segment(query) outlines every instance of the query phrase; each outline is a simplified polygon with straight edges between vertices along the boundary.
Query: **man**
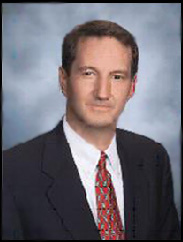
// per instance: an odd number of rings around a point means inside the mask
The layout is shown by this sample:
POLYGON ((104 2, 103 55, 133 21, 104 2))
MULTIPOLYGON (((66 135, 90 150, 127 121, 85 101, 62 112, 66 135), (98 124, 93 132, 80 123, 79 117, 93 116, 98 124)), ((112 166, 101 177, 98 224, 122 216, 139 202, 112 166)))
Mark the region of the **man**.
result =
POLYGON ((4 152, 3 173, 3 239, 68 240, 101 240, 171 240, 180 238, 177 212, 174 205, 171 172, 169 158, 163 146, 146 137, 116 128, 118 118, 123 110, 126 103, 134 94, 138 67, 138 48, 134 38, 128 31, 115 23, 107 21, 92 21, 75 27, 64 39, 63 46, 62 67, 59 68, 59 78, 62 91, 67 100, 66 113, 56 128, 51 131, 23 144, 18 145, 4 152))

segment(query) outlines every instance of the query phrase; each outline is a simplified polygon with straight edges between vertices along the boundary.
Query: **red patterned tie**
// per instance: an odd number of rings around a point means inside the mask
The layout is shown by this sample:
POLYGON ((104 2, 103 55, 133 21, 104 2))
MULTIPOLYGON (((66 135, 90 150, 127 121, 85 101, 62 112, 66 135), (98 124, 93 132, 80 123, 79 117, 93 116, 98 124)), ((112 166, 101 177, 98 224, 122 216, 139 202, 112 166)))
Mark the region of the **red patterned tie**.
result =
POLYGON ((98 228, 100 232, 102 240, 124 240, 124 233, 122 223, 120 216, 119 210, 117 205, 117 201, 115 191, 111 180, 111 176, 109 172, 107 171, 106 166, 106 155, 102 150, 101 153, 101 158, 99 161, 98 167, 98 171, 96 175, 96 182, 95 186, 96 196, 97 209, 98 219, 98 228))

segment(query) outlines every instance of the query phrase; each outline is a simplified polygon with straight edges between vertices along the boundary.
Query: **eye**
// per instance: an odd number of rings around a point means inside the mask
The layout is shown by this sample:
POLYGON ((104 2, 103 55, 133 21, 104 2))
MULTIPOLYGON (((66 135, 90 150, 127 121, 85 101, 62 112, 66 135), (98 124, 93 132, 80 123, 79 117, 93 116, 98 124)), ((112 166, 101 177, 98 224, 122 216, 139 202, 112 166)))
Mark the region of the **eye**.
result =
POLYGON ((92 75, 94 73, 91 71, 86 71, 84 74, 88 76, 92 75))
POLYGON ((121 80, 125 78, 121 75, 115 74, 117 75, 113 75, 113 79, 116 80, 121 80))
POLYGON ((87 76, 87 77, 94 76, 95 75, 94 71, 88 70, 87 70, 83 72, 82 75, 87 76))

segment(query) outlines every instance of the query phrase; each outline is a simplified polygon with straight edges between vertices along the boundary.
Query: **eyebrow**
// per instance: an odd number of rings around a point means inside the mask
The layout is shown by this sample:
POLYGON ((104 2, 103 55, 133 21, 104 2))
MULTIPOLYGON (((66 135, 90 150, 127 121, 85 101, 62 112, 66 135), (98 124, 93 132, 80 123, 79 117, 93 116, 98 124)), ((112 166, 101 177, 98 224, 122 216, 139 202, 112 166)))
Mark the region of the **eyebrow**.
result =
MULTIPOLYGON (((78 68, 79 71, 83 71, 87 69, 91 69, 97 72, 99 72, 97 68, 92 66, 82 66, 78 68)), ((110 72, 110 76, 112 74, 118 73, 121 74, 128 75, 128 71, 127 70, 117 69, 118 70, 114 70, 110 72)))
POLYGON ((87 69, 92 69, 96 71, 97 72, 98 71, 97 68, 90 66, 82 66, 78 68, 79 71, 83 71, 87 69))
POLYGON ((111 74, 115 74, 116 73, 126 75, 128 75, 128 71, 127 70, 123 70, 119 69, 120 70, 115 70, 109 73, 111 74))

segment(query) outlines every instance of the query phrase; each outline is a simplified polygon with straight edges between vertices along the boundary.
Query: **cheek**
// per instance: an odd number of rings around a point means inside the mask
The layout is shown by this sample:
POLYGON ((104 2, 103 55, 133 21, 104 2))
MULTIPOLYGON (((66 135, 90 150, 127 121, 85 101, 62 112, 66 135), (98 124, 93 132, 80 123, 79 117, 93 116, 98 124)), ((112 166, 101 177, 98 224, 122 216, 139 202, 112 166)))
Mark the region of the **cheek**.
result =
POLYGON ((129 96, 130 91, 130 87, 124 87, 126 86, 121 87, 120 85, 120 87, 113 89, 113 95, 115 99, 116 105, 118 108, 119 109, 123 109, 123 108, 127 101, 129 96))
POLYGON ((120 103, 125 101, 128 95, 128 92, 126 88, 119 86, 118 87, 114 87, 112 90, 113 95, 118 103, 119 101, 120 103))
POLYGON ((72 101, 76 103, 85 101, 87 98, 89 94, 90 90, 89 86, 85 84, 80 81, 75 80, 75 82, 70 85, 69 90, 69 97, 72 101))

